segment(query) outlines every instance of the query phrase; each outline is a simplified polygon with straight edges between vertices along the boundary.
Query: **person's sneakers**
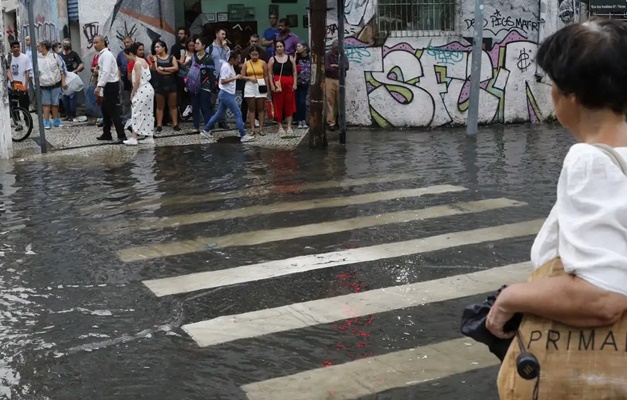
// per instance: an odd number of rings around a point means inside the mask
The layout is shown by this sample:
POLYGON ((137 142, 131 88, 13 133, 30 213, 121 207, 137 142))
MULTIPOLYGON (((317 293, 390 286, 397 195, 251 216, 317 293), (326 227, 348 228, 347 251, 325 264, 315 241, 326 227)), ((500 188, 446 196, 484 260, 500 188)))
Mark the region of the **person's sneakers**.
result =
POLYGON ((302 129, 303 127, 303 123, 304 122, 300 121, 298 123, 297 129, 302 129))
POLYGON ((182 130, 179 125, 175 125, 173 128, 174 131, 179 132, 182 130))
POLYGON ((54 119, 53 124, 54 127, 59 128, 64 126, 60 119, 54 119))
POLYGON ((126 140, 125 140, 122 142, 126 145, 130 146, 134 146, 138 145, 138 140, 135 138, 131 138, 126 140))
POLYGON ((185 109, 183 113, 182 114, 183 118, 186 118, 193 114, 192 113, 193 110, 191 105, 188 105, 185 109))
POLYGON ((207 139, 212 139, 214 138, 212 133, 209 131, 207 131, 203 130, 200 134, 201 137, 207 139))
POLYGON ((146 136, 144 137, 146 138, 141 140, 141 144, 154 144, 155 142, 153 136, 146 136))
POLYGON ((302 129, 308 129, 308 126, 306 121, 302 121, 302 129))
POLYGON ((49 130, 52 128, 52 125, 50 121, 49 120, 45 120, 44 123, 44 129, 49 130))
POLYGON ((241 143, 250 142, 250 141, 254 141, 255 139, 254 137, 248 134, 245 134, 245 135, 241 137, 241 143))

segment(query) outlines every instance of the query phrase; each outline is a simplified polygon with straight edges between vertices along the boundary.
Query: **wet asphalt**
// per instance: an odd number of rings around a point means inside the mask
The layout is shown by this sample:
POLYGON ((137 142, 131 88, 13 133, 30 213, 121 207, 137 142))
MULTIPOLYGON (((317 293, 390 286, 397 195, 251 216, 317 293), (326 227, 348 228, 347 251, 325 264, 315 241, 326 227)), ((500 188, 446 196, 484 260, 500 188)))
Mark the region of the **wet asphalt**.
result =
MULTIPOLYGON (((73 157, 2 164, 0 207, 0 337, 3 359, 0 369, 0 399, 245 399, 241 385, 461 337, 457 326, 464 305, 485 298, 485 294, 368 316, 354 323, 367 333, 368 341, 328 324, 201 348, 180 327, 186 323, 386 287, 431 280, 529 260, 532 236, 306 272, 260 281, 158 298, 141 281, 306 255, 387 243, 546 217, 552 205, 561 162, 573 140, 559 127, 548 124, 482 128, 477 139, 466 138, 462 128, 427 131, 349 131, 346 148, 333 142, 327 150, 311 151, 305 146, 294 151, 262 149, 231 144, 145 149, 132 158, 73 157), (529 206, 382 226, 243 247, 231 247, 207 251, 128 263, 121 262, 115 252, 128 247, 189 239, 201 236, 217 237, 241 232, 287 227, 497 197, 527 202, 529 206), (438 184, 464 185, 468 191, 316 210, 279 213, 145 231, 123 228, 156 218, 285 202, 421 187, 438 184), (405 173, 414 177, 408 180, 300 192, 302 183, 373 176, 405 173), (268 194, 207 202, 159 205, 159 199, 259 188, 268 194), (154 207, 128 208, 135 202, 153 200, 154 207), (123 227, 112 231, 102 231, 103 226, 123 227)), ((495 382, 497 369, 492 367, 368 396, 361 399, 496 399, 495 382)))

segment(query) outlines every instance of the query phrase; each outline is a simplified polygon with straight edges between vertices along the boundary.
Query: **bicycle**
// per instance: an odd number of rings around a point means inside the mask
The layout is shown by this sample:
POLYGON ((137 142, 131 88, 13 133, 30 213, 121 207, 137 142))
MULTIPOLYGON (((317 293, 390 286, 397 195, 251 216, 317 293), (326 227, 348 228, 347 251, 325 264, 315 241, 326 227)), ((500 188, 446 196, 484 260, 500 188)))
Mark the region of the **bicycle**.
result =
POLYGON ((33 129, 33 120, 31 115, 28 110, 20 106, 19 101, 20 97, 28 94, 27 93, 21 83, 14 82, 13 88, 9 89, 10 111, 11 118, 12 138, 12 142, 21 142, 27 139, 30 135, 33 129))

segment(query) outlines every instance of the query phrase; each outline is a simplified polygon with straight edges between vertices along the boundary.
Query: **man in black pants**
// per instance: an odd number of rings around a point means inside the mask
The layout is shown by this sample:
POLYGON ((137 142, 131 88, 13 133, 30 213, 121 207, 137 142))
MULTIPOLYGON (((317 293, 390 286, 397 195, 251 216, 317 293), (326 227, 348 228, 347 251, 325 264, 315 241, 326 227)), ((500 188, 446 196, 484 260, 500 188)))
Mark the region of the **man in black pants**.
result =
POLYGON ((94 37, 93 42, 94 48, 99 52, 98 65, 98 80, 97 87, 95 91, 97 98, 101 98, 101 106, 103 118, 103 134, 96 139, 101 140, 112 140, 111 129, 114 124, 118 139, 117 143, 122 143, 126 138, 123 125, 120 116, 119 102, 120 90, 120 81, 118 71, 118 66, 115 57, 107 47, 104 37, 99 35, 94 37))

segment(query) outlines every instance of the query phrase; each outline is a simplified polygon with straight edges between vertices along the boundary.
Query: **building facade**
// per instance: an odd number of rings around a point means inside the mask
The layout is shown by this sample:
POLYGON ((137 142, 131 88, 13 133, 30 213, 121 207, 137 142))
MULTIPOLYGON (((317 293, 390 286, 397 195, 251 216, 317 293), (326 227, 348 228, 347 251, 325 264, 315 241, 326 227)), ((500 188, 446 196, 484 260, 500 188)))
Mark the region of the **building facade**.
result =
MULTIPOLYGON (((469 107, 472 40, 474 25, 474 0, 346 0, 343 15, 345 27, 345 48, 351 66, 347 75, 347 122, 351 125, 383 127, 435 127, 465 124, 469 107)), ((175 41, 176 27, 189 25, 188 12, 197 3, 212 22, 212 26, 226 28, 235 50, 246 45, 251 32, 262 33, 268 26, 268 15, 272 9, 293 21, 293 31, 306 41, 309 36, 308 0, 273 0, 262 2, 243 0, 238 5, 229 0, 34 0, 35 6, 35 27, 39 39, 59 40, 68 36, 87 65, 94 56, 93 39, 98 33, 108 38, 112 51, 120 52, 125 35, 149 45, 158 37, 171 46, 175 41)), ((539 42, 561 27, 579 19, 580 0, 484 0, 483 52, 479 119, 481 123, 539 122, 553 118, 549 81, 534 61, 539 42)), ((1 0, 6 7, 5 24, 14 29, 21 41, 28 35, 29 24, 24 0, 1 0)), ((336 0, 328 0, 327 45, 337 38, 338 17, 336 0)), ((82 77, 87 81, 89 72, 82 77)))
MULTIPOLYGON (((346 0, 344 12, 346 54, 350 62, 350 68, 347 74, 347 123, 354 125, 389 127, 437 127, 449 125, 465 124, 468 110, 474 22, 474 0, 346 0)), ((534 61, 538 45, 543 39, 566 24, 578 19, 578 0, 484 0, 483 46, 479 121, 483 123, 539 122, 553 117, 549 81, 534 61)), ((337 37, 337 13, 330 10, 327 25, 327 45, 337 37)), ((329 0, 328 8, 336 10, 336 0, 329 0)))

